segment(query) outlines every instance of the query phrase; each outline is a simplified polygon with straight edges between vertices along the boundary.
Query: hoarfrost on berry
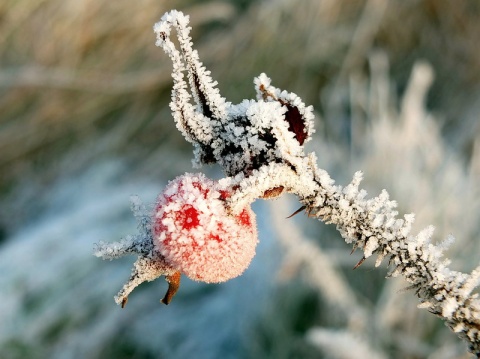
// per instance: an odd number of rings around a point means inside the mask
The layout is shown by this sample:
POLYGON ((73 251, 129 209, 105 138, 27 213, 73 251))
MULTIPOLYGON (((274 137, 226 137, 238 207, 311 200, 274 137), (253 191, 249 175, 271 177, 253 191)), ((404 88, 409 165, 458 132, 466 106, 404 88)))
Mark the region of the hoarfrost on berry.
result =
POLYGON ((255 215, 249 207, 245 208, 237 215, 230 215, 226 206, 226 199, 230 194, 229 190, 221 187, 215 182, 207 178, 202 174, 186 174, 170 182, 166 188, 164 193, 159 196, 155 211, 153 229, 154 244, 156 249, 171 266, 179 270, 192 279, 207 282, 222 282, 238 276, 247 268, 255 254, 257 238, 255 215))

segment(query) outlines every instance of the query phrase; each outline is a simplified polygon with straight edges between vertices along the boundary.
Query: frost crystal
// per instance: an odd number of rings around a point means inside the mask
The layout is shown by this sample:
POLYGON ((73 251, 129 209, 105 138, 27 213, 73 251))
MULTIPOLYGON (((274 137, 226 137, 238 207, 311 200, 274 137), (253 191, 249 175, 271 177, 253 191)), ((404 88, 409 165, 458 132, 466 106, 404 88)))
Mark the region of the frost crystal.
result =
POLYGON ((188 16, 174 10, 165 14, 154 27, 158 43, 173 62, 173 86, 170 106, 177 126, 186 139, 194 145, 195 164, 218 163, 228 176, 215 183, 200 175, 186 175, 170 183, 160 197, 154 212, 149 212, 135 199, 132 207, 139 223, 140 234, 117 243, 97 245, 95 254, 108 260, 130 253, 139 254, 132 276, 116 298, 117 303, 125 304, 127 296, 135 286, 144 281, 165 275, 170 287, 164 300, 167 304, 179 286, 179 273, 183 272, 194 279, 215 282, 226 280, 242 273, 254 255, 256 240, 254 217, 248 206, 257 198, 274 198, 286 192, 296 194, 308 215, 319 219, 328 224, 334 224, 346 242, 363 251, 363 257, 355 267, 359 266, 369 257, 376 255, 376 267, 386 258, 390 267, 389 276, 402 275, 419 298, 419 306, 444 319, 449 327, 469 344, 469 349, 480 357, 480 303, 475 290, 480 283, 480 266, 470 274, 453 271, 448 268, 449 261, 442 254, 453 238, 437 245, 432 240, 434 229, 431 225, 416 235, 411 233, 415 216, 410 213, 399 219, 395 201, 390 200, 387 192, 383 191, 376 197, 366 200, 366 192, 359 188, 362 178, 361 171, 355 174, 351 183, 345 187, 337 186, 325 170, 317 168, 315 153, 305 154, 303 145, 310 139, 313 132, 313 109, 305 105, 297 95, 272 87, 270 78, 262 73, 254 81, 257 98, 233 105, 223 98, 192 46, 188 16), (176 31, 179 50, 170 39, 172 28, 176 31))

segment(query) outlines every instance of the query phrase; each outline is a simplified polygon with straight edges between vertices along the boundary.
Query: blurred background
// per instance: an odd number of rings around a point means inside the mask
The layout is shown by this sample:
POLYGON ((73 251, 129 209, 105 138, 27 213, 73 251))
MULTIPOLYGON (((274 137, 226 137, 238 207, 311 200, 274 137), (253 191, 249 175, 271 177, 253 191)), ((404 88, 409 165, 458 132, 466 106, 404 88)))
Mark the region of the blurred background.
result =
MULTIPOLYGON (((386 265, 373 269, 374 259, 351 271, 361 254, 349 255, 351 249, 333 228, 301 215, 285 220, 299 206, 294 197, 254 204, 261 236, 257 255, 245 275, 221 285, 208 285, 184 280, 179 294, 168 308, 158 303, 167 288, 163 280, 144 284, 134 291, 125 310, 115 305, 113 297, 128 278, 134 258, 106 262, 92 256, 94 242, 114 241, 137 231, 128 198, 134 193, 151 204, 168 180, 191 169, 192 149, 175 127, 168 105, 172 83, 170 60, 155 44, 152 27, 166 11, 175 8, 191 15, 193 44, 229 102, 255 97, 252 78, 265 71, 275 86, 295 93, 316 109, 316 134, 306 148, 319 156, 319 163, 340 185, 347 185, 357 169, 365 172, 364 186, 372 197, 385 188, 398 203, 400 214, 415 212, 417 229, 434 224, 438 242, 453 233, 457 240, 448 253, 454 269, 470 272, 478 264, 480 249, 480 48, 480 3, 476 0, 446 1, 424 0, 263 0, 198 1, 118 0, 3 0, 0 4, 0 322, 0 358, 398 358, 468 358, 466 347, 439 319, 416 307, 417 300, 401 278, 385 279, 386 265)), ((216 166, 201 169, 214 179, 223 176, 216 166)))

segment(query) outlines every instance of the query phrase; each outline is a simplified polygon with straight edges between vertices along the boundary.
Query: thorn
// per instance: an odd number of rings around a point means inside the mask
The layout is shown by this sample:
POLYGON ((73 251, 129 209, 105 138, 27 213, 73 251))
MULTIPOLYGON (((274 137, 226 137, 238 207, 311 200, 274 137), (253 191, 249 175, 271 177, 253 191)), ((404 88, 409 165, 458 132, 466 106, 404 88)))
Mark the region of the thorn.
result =
POLYGON ((359 266, 363 264, 363 262, 367 259, 364 257, 362 257, 358 263, 354 266, 353 270, 357 269, 359 266))
POLYGON ((121 308, 124 308, 126 305, 128 301, 128 297, 125 297, 122 299, 121 308))
POLYGON ((352 251, 351 249, 350 255, 351 255, 355 252, 358 247, 359 246, 355 243, 353 246, 352 251))
POLYGON ((303 206, 301 207, 289 216, 285 218, 288 219, 294 216, 299 213, 305 209, 306 209, 306 206, 303 206))
POLYGON ((175 272, 171 275, 166 276, 165 278, 168 283, 169 284, 168 289, 164 297, 161 301, 162 304, 168 305, 171 301, 173 297, 179 289, 181 277, 181 273, 178 271, 176 272, 175 272))

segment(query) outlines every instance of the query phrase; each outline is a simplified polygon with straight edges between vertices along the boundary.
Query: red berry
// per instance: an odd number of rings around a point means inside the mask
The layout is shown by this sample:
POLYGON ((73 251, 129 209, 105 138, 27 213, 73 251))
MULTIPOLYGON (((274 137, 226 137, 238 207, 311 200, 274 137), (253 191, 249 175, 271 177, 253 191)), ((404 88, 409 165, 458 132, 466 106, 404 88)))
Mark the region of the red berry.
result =
POLYGON ((225 200, 231 196, 230 191, 219 187, 215 181, 209 179, 202 174, 185 174, 170 182, 158 199, 155 211, 153 226, 154 241, 156 248, 170 265, 179 270, 192 279, 207 282, 222 282, 240 275, 249 265, 254 255, 257 242, 257 236, 255 215, 249 207, 244 209, 239 215, 233 216, 227 212, 225 200))

